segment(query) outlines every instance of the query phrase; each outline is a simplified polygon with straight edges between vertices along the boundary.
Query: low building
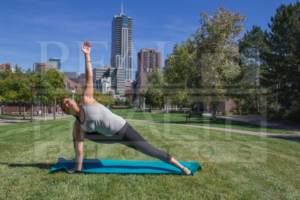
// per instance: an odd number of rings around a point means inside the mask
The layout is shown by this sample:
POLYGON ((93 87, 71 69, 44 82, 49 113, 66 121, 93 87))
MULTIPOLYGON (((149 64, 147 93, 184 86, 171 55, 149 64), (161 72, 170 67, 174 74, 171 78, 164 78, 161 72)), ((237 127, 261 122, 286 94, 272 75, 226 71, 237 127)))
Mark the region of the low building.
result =
POLYGON ((108 66, 101 66, 103 67, 98 67, 93 69, 93 76, 94 88, 105 94, 108 92, 112 92, 114 94, 119 96, 117 97, 115 96, 117 99, 120 95, 123 96, 125 95, 125 69, 123 68, 115 68, 108 66))
POLYGON ((34 63, 33 66, 33 71, 40 72, 43 70, 41 69, 46 69, 46 63, 34 63))
POLYGON ((154 72, 154 68, 157 68, 161 73, 162 67, 162 53, 152 48, 146 48, 148 49, 143 49, 139 52, 137 56, 138 58, 137 63, 138 63, 135 82, 135 93, 133 96, 136 98, 133 98, 133 102, 138 101, 139 99, 140 94, 144 89, 145 91, 149 88, 146 84, 147 80, 147 74, 150 73, 154 72))
POLYGON ((80 85, 84 85, 86 83, 86 79, 84 78, 68 78, 71 80, 80 85))
POLYGON ((78 84, 70 79, 68 78, 67 77, 64 81, 64 82, 63 86, 68 90, 74 90, 76 91, 82 89, 82 85, 78 84))
POLYGON ((57 69, 57 62, 55 61, 46 61, 46 68, 49 69, 57 69))
POLYGON ((5 72, 3 71, 8 70, 12 71, 12 68, 11 63, 7 63, 3 64, 0 64, 0 72, 2 71, 5 72))
POLYGON ((86 77, 85 73, 80 73, 82 74, 79 74, 78 78, 85 79, 86 79, 86 77))
POLYGON ((67 77, 67 78, 71 79, 69 78, 73 79, 77 79, 79 75, 79 73, 77 72, 65 72, 67 77))

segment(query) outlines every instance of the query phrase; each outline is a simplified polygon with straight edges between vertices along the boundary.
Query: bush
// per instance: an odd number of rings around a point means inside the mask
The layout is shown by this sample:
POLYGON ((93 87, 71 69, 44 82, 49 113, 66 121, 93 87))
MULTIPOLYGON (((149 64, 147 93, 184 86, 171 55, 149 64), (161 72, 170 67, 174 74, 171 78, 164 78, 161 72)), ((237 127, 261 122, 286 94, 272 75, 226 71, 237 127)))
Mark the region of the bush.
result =
POLYGON ((286 121, 297 122, 295 123, 300 123, 300 107, 294 107, 296 108, 292 108, 286 111, 286 113, 284 114, 284 118, 286 121))

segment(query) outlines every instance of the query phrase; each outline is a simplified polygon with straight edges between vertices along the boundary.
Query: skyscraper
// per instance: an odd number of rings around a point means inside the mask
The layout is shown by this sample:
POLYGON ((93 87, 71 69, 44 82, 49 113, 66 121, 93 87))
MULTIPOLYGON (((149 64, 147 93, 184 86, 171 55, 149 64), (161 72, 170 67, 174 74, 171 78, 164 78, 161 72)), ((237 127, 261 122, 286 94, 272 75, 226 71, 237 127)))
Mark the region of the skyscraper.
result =
POLYGON ((61 70, 61 60, 57 58, 53 58, 49 59, 49 61, 53 61, 57 62, 57 69, 60 70, 61 70))
MULTIPOLYGON (((135 98, 139 99, 140 94, 143 90, 147 91, 148 87, 146 84, 147 80, 147 75, 148 73, 152 73, 154 70, 154 68, 158 68, 161 73, 162 67, 162 53, 157 50, 152 49, 154 48, 146 48, 148 49, 143 49, 139 52, 137 56, 138 58, 137 62, 138 64, 138 68, 136 74, 136 79, 134 83, 133 82, 133 87, 135 91, 135 95, 134 93, 135 98)), ((135 100, 134 97, 133 100, 135 100)))
POLYGON ((117 68, 117 69, 122 68, 125 70, 125 77, 124 77, 127 82, 128 79, 131 83, 133 79, 133 69, 132 48, 132 19, 124 13, 123 12, 123 7, 122 5, 122 10, 120 14, 113 17, 112 26, 111 60, 111 66, 117 68))
POLYGON ((112 68, 109 66, 101 66, 103 67, 98 67, 93 69, 94 88, 97 89, 104 94, 109 91, 113 92, 113 94, 118 95, 124 95, 125 93, 125 78, 124 80, 125 74, 125 69, 123 68, 112 68))

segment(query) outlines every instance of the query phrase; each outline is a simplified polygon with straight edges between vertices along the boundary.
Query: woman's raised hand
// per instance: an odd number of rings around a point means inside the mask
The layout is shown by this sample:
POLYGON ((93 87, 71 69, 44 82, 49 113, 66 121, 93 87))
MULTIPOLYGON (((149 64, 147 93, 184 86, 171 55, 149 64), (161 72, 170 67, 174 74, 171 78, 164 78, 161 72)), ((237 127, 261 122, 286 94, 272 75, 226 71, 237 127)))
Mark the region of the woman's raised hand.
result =
POLYGON ((87 39, 84 43, 84 46, 81 46, 81 48, 82 52, 86 55, 89 55, 91 50, 91 45, 89 41, 87 39))

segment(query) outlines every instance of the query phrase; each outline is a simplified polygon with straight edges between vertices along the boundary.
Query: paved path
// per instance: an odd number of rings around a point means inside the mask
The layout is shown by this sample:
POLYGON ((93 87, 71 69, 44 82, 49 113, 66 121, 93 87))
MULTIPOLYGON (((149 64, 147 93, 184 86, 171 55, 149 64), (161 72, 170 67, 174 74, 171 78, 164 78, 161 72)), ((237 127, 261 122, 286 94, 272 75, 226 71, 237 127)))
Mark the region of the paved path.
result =
POLYGON ((295 135, 277 134, 273 134, 260 132, 248 131, 242 130, 230 129, 214 127, 192 125, 182 124, 171 123, 161 122, 146 120, 141 120, 129 119, 125 119, 128 121, 146 122, 151 123, 159 123, 175 125, 182 126, 192 127, 206 129, 222 131, 226 131, 234 133, 239 133, 243 134, 259 136, 264 137, 270 137, 272 138, 285 139, 300 142, 300 135, 295 135))
MULTIPOLYGON (((0 125, 7 125, 11 124, 18 123, 30 122, 31 120, 30 116, 26 117, 24 121, 23 117, 18 117, 4 118, 0 118, 0 125)), ((61 114, 57 114, 56 117, 56 119, 72 117, 71 115, 67 115, 65 113, 63 117, 61 114)), ((44 120, 44 116, 43 118, 40 116, 33 116, 33 121, 44 120)), ((51 114, 47 115, 46 121, 47 120, 53 120, 53 116, 54 115, 51 114)))

